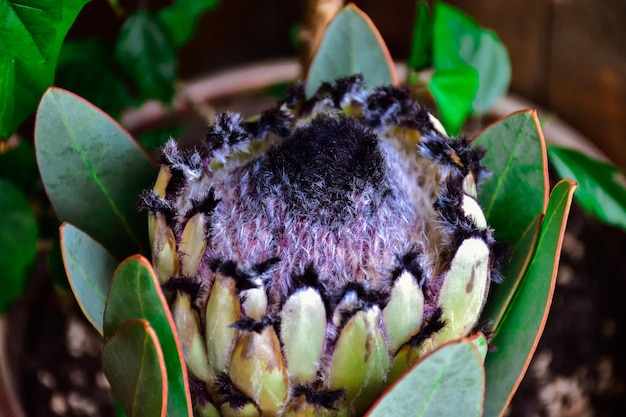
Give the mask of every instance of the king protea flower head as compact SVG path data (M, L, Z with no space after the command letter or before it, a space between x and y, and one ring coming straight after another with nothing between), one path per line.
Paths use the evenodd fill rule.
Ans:
M163 286L167 289L189 372L193 380L198 401L207 400L223 415L259 416L362 415L386 386L433 348L468 334L475 327L498 263L498 250L477 199L476 185L485 173L481 160L485 151L472 147L468 140L448 138L437 120L409 97L408 92L395 86L364 89L360 76L322 85L313 98L305 99L302 86L295 87L283 103L247 121L236 113L220 113L209 130L203 150L184 151L172 140L162 149L162 167L153 190L144 194L143 207L149 211L154 267Z

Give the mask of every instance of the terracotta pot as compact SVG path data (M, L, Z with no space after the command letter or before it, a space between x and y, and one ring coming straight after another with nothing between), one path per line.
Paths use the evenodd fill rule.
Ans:
M121 124L131 132L142 131L160 123L164 118L175 118L197 106L202 106L213 101L238 95L245 91L259 90L274 84L294 81L301 77L301 69L296 59L284 59L257 63L209 75L205 77L183 83L183 87L175 98L173 106L169 108L156 101L148 102L139 108L126 112L122 115ZM521 109L537 109L540 115L551 115L542 125L546 140L552 144L576 149L601 160L609 160L597 147L557 117L526 100L513 94L510 94L500 100L491 111L489 117L499 119ZM398 78L402 80L406 78L406 64L397 63Z
M0 416L7 417L25 417L17 391L18 384L15 374L15 364L11 361L9 344L11 340L8 336L8 317L3 315L0 319Z

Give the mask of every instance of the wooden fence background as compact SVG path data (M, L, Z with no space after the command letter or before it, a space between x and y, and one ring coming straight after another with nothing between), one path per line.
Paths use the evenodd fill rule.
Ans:
M496 31L510 52L513 68L512 91L553 112L591 140L619 165L626 168L626 0L446 0L470 14L483 25ZM292 56L296 53L289 36L296 24L302 20L306 2L302 0L221 0L220 5L201 20L197 36L182 50L181 73L182 77L193 77L209 71L270 58ZM402 60L407 56L417 0L354 0L368 14L379 28L395 59ZM72 30L72 36L97 32L108 33L113 40L122 21L115 16L106 2L90 2ZM120 3L133 11L135 1L129 0ZM151 6L158 7L160 1L155 1Z

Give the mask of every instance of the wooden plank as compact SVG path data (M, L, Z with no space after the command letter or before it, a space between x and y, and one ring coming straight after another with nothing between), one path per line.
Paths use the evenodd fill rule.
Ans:
M550 3L542 0L515 0L503 1L481 0L470 1L462 0L452 0L448 2L472 16L483 26L494 30L509 50L512 66L512 90L530 99L541 102L546 98L545 86L547 78L548 63L546 58L549 53L549 43L545 41L549 38L551 17Z
M548 75L548 95L547 103L551 109L592 141L620 166L626 167L626 58L623 43L626 39L626 28L622 23L626 18L626 7L618 8L620 2L579 2L558 3L555 7L551 63Z

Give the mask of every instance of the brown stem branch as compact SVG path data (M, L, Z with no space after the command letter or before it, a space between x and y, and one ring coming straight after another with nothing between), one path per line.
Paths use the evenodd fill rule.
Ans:
M333 18L342 8L344 4L344 0L309 0L307 3L307 8L303 27L299 37L302 42L301 55L302 77L305 78L313 58L320 44L326 29L328 25Z

